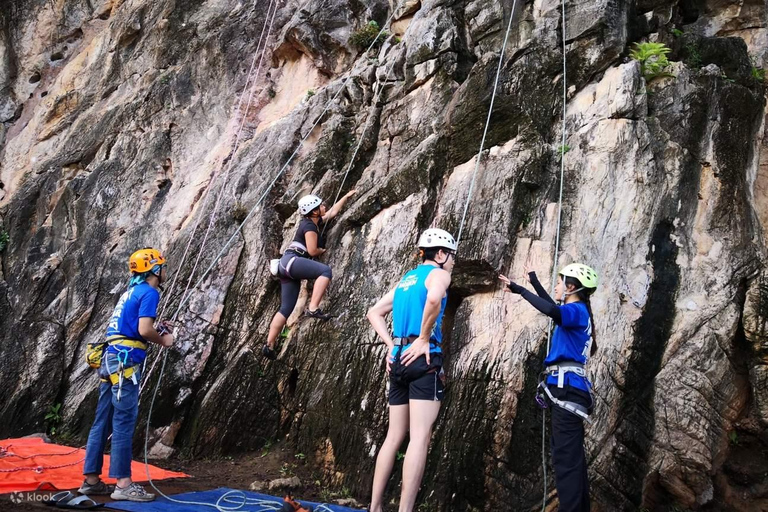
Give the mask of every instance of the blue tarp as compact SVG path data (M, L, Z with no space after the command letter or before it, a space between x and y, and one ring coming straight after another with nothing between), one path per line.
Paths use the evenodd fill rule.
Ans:
M279 511L284 499L249 491L240 491L228 488L218 488L218 489L180 494L171 496L175 500L207 503L213 505L227 493L233 492L218 504L223 508L239 512L264 512ZM159 496L155 501L143 503L125 501L108 503L107 508L132 512L209 512L216 509L210 506L176 503ZM316 512L355 512L358 510L337 505L321 504L297 500L305 507L310 506ZM243 494L249 501L240 508L235 508L243 502Z

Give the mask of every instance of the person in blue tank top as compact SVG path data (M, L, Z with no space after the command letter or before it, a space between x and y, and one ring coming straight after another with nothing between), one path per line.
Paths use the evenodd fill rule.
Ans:
M410 439L404 460L400 512L412 512L421 482L433 426L439 412L444 393L441 372L443 363L441 326L457 247L455 240L448 232L440 229L428 229L421 235L418 245L423 263L404 275L396 287L379 300L368 312L367 317L376 332L386 346L386 367L389 374L389 426L386 438L378 454L374 476L370 512L381 512L384 492L392 470L398 450L408 432ZM392 312L393 334L388 333L386 318Z
M95 419L88 436L83 471L85 479L78 492L87 495L109 495L114 500L124 500L140 502L151 501L156 497L131 479L132 439L138 415L140 367L145 358L148 341L166 347L172 346L174 338L168 325L162 323L161 334L154 327L160 295L158 289L166 279L165 260L157 249L147 248L135 252L130 256L129 267L132 275L128 290L121 296L110 319L106 334L106 343L95 363L87 356L92 367L98 367L101 381ZM112 489L100 479L104 452L110 433L112 434L109 476L117 480L117 485Z
M537 400L544 406L546 398L553 405L551 417L551 450L559 501L559 512L589 512L590 506L588 473L584 447L584 419L588 420L593 407L591 385L586 376L585 367L589 358L597 351L590 297L597 287L598 277L594 270L584 264L574 263L560 270L553 300L542 287L534 272L528 272L528 278L535 290L535 294L500 274L499 279L507 285L507 291L518 294L541 312L552 318L556 326L552 337L550 350L545 359L546 382L539 384L544 396L537 395Z

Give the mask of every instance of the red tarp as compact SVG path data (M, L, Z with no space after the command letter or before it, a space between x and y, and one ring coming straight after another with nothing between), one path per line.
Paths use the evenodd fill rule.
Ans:
M82 469L86 450L53 444L47 444L41 438L0 439L0 494L37 490L42 483L49 483L60 489L69 489L78 488L83 480ZM149 465L151 479L156 480L187 477L190 475L168 471ZM132 478L139 482L146 481L146 470L142 462L132 461ZM104 474L108 474L109 462L109 455L104 455ZM103 477L106 483L115 483L115 479Z

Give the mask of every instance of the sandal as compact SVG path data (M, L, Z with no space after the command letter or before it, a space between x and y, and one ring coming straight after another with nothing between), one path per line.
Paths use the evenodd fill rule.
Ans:
M50 496L50 498L41 502L46 505L51 506L57 505L61 501L68 501L73 499L77 497L75 494L69 491L61 491L63 492L58 492Z
M83 510L91 510L104 507L104 503L98 503L87 496L77 496L70 500L62 500L56 503L56 508Z

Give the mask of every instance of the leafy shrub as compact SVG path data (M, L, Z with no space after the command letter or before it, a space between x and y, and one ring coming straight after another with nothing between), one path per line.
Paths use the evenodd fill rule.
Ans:
M659 77L666 76L675 76L665 72L670 64L667 57L671 50L663 43L646 42L644 43L635 43L634 47L630 53L631 58L640 62L642 73L647 82Z
M373 20L356 31L351 35L349 40L350 44L360 50L364 51L373 45L373 49L379 48L390 35L386 30L382 31L381 30L377 22Z

